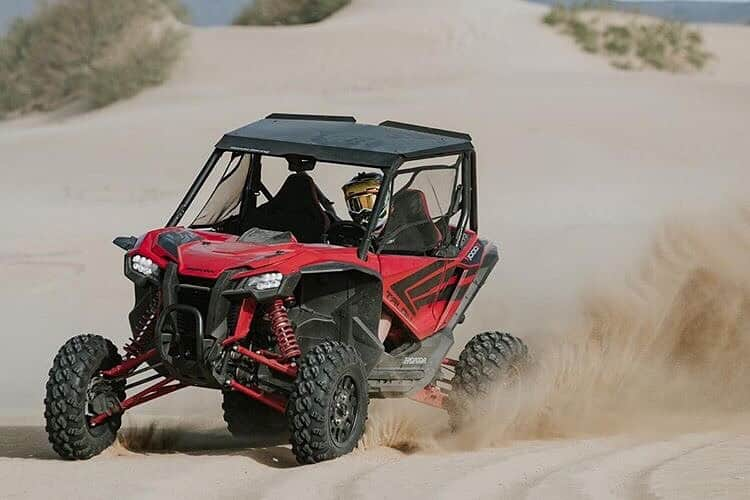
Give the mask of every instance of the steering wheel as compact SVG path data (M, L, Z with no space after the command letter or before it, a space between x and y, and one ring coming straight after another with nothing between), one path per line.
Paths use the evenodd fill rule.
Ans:
M351 247L358 246L364 237L365 235L365 230L361 225L351 221L340 221L332 223L328 231L328 240L330 244L341 246Z

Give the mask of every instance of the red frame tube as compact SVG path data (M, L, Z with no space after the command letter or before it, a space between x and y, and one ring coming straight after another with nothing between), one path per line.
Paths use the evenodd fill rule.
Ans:
M144 362L156 356L157 350L154 348L142 354L124 361L120 364L110 369L101 372L103 376L115 378L126 374Z
M433 385L429 385L409 398L415 401L430 406L441 409L445 409L445 401L448 395L439 388Z
M235 380L231 380L230 385L231 389L246 395L265 404L280 413L284 413L286 409L286 405L287 401L283 398L275 394L267 393L260 389L242 385Z
M454 359L445 357L443 360L441 364L449 366L454 367L458 364L458 361Z
M89 425L92 427L99 425L113 415L122 413L126 410L133 407L147 402L157 398L171 393L186 386L180 382L172 385L167 384L176 380L173 378L165 378L165 379L120 402L119 407L104 413L95 416L89 420Z
M237 345L232 348L240 354L247 357L272 369L293 378L296 377L298 370L296 366L281 363L275 359L270 358L238 345Z
M222 343L223 346L230 345L239 341L246 337L249 331L256 309L256 302L252 299L244 299L237 320L234 331L231 336L225 339Z

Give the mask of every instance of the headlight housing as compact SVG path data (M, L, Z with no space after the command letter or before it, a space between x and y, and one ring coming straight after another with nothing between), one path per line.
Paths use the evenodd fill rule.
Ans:
M158 277L160 269L152 260L146 257L139 255L134 255L131 260L131 265L133 270L145 276L150 277Z
M283 274L276 272L272 272L246 278L241 287L245 289L253 289L257 291L262 291L279 288L283 279Z

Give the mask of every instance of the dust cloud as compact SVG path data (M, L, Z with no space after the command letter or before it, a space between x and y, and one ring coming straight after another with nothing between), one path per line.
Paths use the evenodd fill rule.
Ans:
M625 275L624 281L605 290L589 290L582 298L579 319L561 334L529 345L535 356L522 381L511 388L501 388L489 398L477 403L471 421L456 433L449 433L446 422L414 413L413 408L395 407L373 411L363 443L363 447L388 446L407 451L461 450L504 445L517 440L567 438L639 432L674 433L711 428L742 420L750 408L750 219L750 210L744 208L731 216L709 221L673 221L664 225L633 272L612 269L612 276Z

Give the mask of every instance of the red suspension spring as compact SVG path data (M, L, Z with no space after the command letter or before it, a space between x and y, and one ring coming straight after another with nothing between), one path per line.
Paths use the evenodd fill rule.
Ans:
M135 327L132 336L123 348L128 357L134 357L145 352L150 348L149 344L153 341L153 331L155 326L155 322L160 303L160 293L154 293L153 297Z
M269 311L272 330L279 348L280 353L284 359L289 359L301 356L301 351L285 307L283 299L274 299Z

